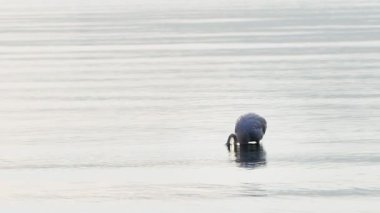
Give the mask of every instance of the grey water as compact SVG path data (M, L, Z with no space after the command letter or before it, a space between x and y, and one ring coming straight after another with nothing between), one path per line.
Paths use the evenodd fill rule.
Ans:
M4 212L116 212L207 212L257 211L266 212L379 212L380 194L380 2L372 0L356 1L313 1L309 0L279 1L233 1L199 0L117 1L0 0L0 208ZM224 144L229 134L233 132L236 119L246 112L255 112L267 118L268 128L261 147L251 147L228 151Z

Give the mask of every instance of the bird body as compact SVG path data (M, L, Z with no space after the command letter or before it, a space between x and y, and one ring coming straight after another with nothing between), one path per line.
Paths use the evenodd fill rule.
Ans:
M253 113L249 113L241 116L239 118L236 123L235 128L235 134L231 134L228 139L227 144L229 145L232 138L234 139L234 143L245 144L247 144L254 141L258 143L260 142L260 141L263 137L266 131L267 125L266 121L264 118L257 114Z

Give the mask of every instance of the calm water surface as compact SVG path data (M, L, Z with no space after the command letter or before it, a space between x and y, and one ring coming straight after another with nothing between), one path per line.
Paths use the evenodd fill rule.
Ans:
M0 11L0 144L0 208L9 211L91 211L164 212L172 211L189 212L224 212L257 210L263 212L378 212L380 195L380 3L376 1L242 1L127 1L21 1L2 0ZM238 116L251 111L264 115L269 123L262 147L228 152L224 144Z

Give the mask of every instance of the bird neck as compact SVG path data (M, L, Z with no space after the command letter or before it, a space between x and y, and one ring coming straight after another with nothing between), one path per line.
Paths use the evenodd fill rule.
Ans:
M238 140L237 141L237 136L236 135L232 133L233 134L230 134L227 141L227 145L230 145L230 140L233 139L234 140L234 144L236 144Z

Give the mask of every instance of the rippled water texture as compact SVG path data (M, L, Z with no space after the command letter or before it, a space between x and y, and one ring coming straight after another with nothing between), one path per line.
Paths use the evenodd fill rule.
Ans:
M51 210L65 212L110 212L114 211L133 212L230 212L234 211L289 212L378 212L380 195L380 113L380 2L371 0L359 1L218 1L214 0L176 1L43 1L1 0L0 17L0 186L0 208L7 211L34 212ZM256 112L267 118L268 128L261 147L251 147L228 151L224 145L238 116L247 112Z

